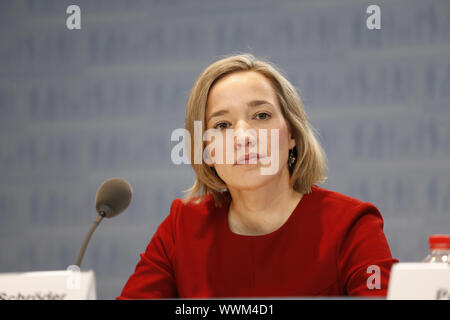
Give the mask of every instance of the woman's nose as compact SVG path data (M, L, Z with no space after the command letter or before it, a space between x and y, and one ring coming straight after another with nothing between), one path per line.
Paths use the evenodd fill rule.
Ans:
M240 121L235 127L235 148L249 147L249 148L255 145L257 141L256 132L256 130L250 126L244 121Z

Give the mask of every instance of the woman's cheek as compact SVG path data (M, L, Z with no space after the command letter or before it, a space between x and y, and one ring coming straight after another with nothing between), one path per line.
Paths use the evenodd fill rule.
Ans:
M226 151L227 153L226 142L224 138L220 144L220 141L215 142L215 141L214 137L211 142L206 142L204 152L207 152L208 155L211 160L218 164L226 164L226 163L227 156ZM230 150L230 154L231 154L233 150ZM234 161L234 159L230 159L230 161Z
M280 151L286 149L287 147L287 150L289 145L288 140L288 130L286 124L287 123L282 122L280 125L279 133L279 137Z

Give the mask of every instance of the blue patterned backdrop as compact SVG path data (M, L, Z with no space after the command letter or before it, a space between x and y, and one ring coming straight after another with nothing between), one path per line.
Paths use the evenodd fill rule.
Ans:
M324 187L374 203L384 215L386 234L394 256L402 261L419 261L426 255L428 234L450 232L450 0L415 1L407 0L367 2L356 0L277 1L259 0L210 1L206 0L87 1L1 0L0 6L0 272L50 270L65 269L75 261L83 239L95 217L94 200L96 190L103 181L112 176L125 177L134 188L134 199L127 212L112 220L104 220L90 241L82 267L96 271L98 298L107 299L117 297L160 222L167 216L172 201L193 183L194 175L189 165L176 166L170 162L170 151L176 143L169 140L172 130L184 127L185 100L195 79L205 67L223 55L246 52L269 59L279 66L298 89L312 123L317 130L328 157L329 179ZM370 3L381 7L381 30L368 30L366 9ZM81 7L81 30L68 30L66 9L71 3Z

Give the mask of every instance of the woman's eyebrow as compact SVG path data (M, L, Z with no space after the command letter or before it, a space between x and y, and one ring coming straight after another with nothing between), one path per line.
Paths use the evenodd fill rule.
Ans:
M253 100L247 103L247 105L251 107L254 107L265 104L272 106L273 105L269 102L265 100Z
M247 106L252 107L256 107L264 104L268 105L273 106L271 103L265 100L253 100L249 102L248 101ZM208 123L212 118L216 117L229 113L229 111L225 109L221 109L223 110L219 110L211 114L207 121Z

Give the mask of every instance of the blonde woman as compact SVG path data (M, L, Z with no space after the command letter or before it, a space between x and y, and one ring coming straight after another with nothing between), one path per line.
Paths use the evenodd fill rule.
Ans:
M292 85L271 63L257 59L248 54L227 57L215 62L205 69L192 88L186 107L186 128L191 137L188 148L196 179L185 198L174 200L168 215L157 230L118 299L173 298L317 296L373 295L386 296L391 265L399 260L393 259L383 231L382 215L373 205L317 186L326 179L326 163L324 153L310 126L300 98ZM223 133L233 130L234 136L224 136L224 142L204 153L218 138L198 141L194 126L195 121L201 121L202 137L205 132ZM207 154L212 161L198 161L195 154ZM276 168L269 174L262 174L262 168ZM232 161L224 161L226 155L231 153Z

